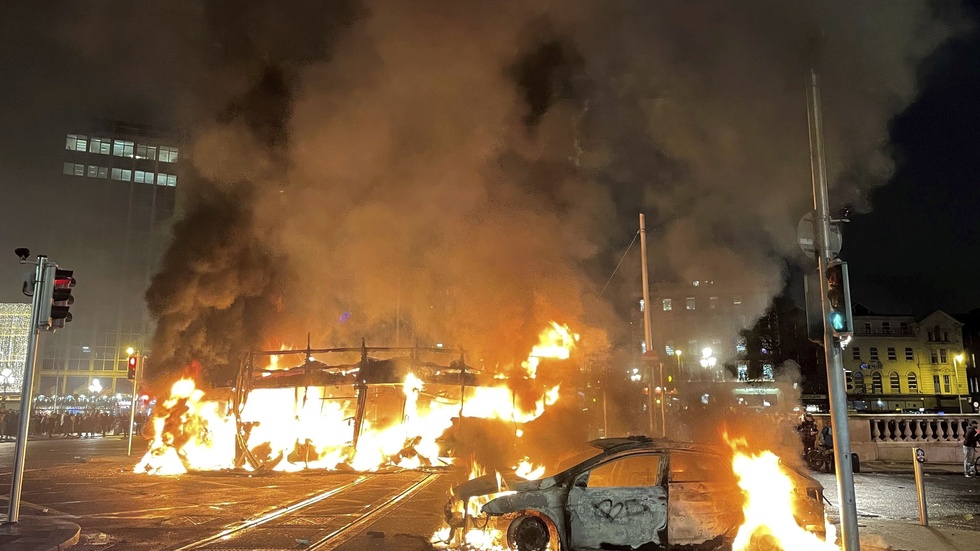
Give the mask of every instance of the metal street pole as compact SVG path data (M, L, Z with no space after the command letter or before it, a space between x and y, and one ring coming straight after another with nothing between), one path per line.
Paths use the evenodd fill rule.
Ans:
M639 229L640 233L642 266L643 305L644 336L646 349L646 354L651 354L653 350L650 313L648 263L647 256L645 214L639 213ZM647 365L648 379L648 418L651 437L655 431L654 416L654 387L654 373L652 362L644 361Z
M135 414L137 403L138 387L144 361L144 357L141 353L137 353L137 366L133 383L133 389L131 395L131 408L128 430L128 443L127 456L131 456L132 448L133 434L134 430L133 427L135 419Z
M819 86L816 72L811 69L808 90L808 115L813 193L815 210L814 229L817 245L821 287L821 300L824 324L824 346L826 359L831 421L834 438L834 454L837 478L841 527L841 540L844 551L856 551L860 550L846 401L846 389L841 349L835 341L833 329L827 322L831 308L828 298L828 283L825 274L834 254L829 247L831 236L828 191Z
M35 276L27 354L25 364L22 385L19 421L14 453L14 460L7 519L7 523L17 523L19 519L19 513L30 416L31 398L33 392L34 374L39 335L39 318L42 300L46 297L43 291L46 285L45 281L47 269L47 256L38 255Z

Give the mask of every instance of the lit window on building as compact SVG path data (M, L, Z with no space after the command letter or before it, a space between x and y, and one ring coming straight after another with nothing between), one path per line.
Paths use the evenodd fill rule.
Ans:
M671 344L666 344L665 347L665 354L668 356L673 356L674 354L674 350Z
M68 150L85 152L87 148L87 138L85 135L67 134L66 149Z
M152 184L154 183L155 173L146 171L136 170L134 173L134 179L133 181L137 183Z
M733 305L737 306L742 304L742 296L740 295L735 295L733 298Z
M639 308L641 313L645 311L645 301L642 299L640 299L639 302Z
M910 347L906 347L905 350L905 360L908 361L914 361L914 353L912 348Z
M141 159L156 160L157 156L157 150L156 146L137 145L136 150L136 158Z
M121 140L115 140L113 144L113 155L121 157L134 157L134 142Z
M87 176L91 178L103 178L103 179L108 177L108 168L94 165L89 165L87 171Z
M647 348L646 343L647 342L643 341L641 343L641 350L644 355L647 351Z
M951 375L943 375L943 391L946 395L952 393L951 379Z
M132 177L132 171L127 169L113 168L111 174L111 180L127 181L131 181Z
M870 360L873 361L877 361L879 360L878 351L876 347L871 347L870 350Z
M158 173L156 184L162 186L175 187L176 183L176 175L169 174L163 173Z
M672 299L667 298L669 299L663 299L662 302L662 307L663 311L671 311L672 309Z
M889 361L896 361L897 359L896 349L893 347L888 347L887 350L887 356Z
M85 176L85 165L76 163L65 162L63 166L63 174L68 175L81 176Z
M89 152L92 153L109 155L111 146L111 139L96 137L92 137L89 146Z
M711 296L713 297L709 297L709 309L717 309L718 305L718 300L720 299L716 296Z
M859 347L852 347L852 359L855 360L861 360L860 349Z
M686 310L695 310L695 297L687 297L686 300Z
M915 372L909 372L907 375L907 384L909 393L918 393L917 382L917 378Z
M161 146L159 149L159 160L162 162L177 162L178 156L178 149L173 147Z
M741 354L746 353L747 347L747 342L746 338L742 337L736 343L736 353Z
M762 379L766 381L773 381L774 379L773 364L769 363L765 363L767 364L763 364L762 371Z
M739 362L737 366L737 373L738 381L748 381L748 367L746 362Z

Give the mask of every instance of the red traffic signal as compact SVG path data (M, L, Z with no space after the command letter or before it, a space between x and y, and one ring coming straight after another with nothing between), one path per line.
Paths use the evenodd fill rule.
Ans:
M127 378L130 380L135 380L137 371L138 361L138 357L134 355L129 357L128 364L128 371Z

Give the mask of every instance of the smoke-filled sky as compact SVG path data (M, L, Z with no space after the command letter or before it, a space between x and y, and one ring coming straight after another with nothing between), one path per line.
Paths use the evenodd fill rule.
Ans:
M620 305L638 296L638 260L633 253L602 298L599 291L635 232L637 212L646 211L655 280L712 278L756 286L770 296L782 290L788 260L798 262L795 223L812 206L804 83L810 65L821 71L833 203L867 207L867 192L890 178L887 123L916 97L916 64L954 31L925 2L647 1L376 1L297 2L74 3L53 9L5 6L3 20L22 19L22 43L3 48L4 67L20 69L4 110L10 124L44 126L102 115L178 128L186 138L189 172L182 176L174 241L147 295L158 321L154 363L169 372L195 359L217 364L250 346L303 345L308 331L320 345L350 345L363 336L378 344L421 342L465 346L473 359L504 366L525 355L549 319L578 328L593 351L621 339ZM10 156L3 165L16 171L24 156Z

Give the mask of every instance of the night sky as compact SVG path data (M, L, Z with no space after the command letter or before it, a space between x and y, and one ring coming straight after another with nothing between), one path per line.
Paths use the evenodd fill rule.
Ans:
M980 2L967 2L969 30L946 42L922 63L918 72L920 95L905 111L890 121L891 151L897 167L889 183L874 190L870 197L872 212L853 215L851 223L845 227L843 258L849 262L853 301L881 313L912 313L922 316L937 308L952 313L961 313L980 307L980 221L980 106L980 32L977 25L980 20Z

